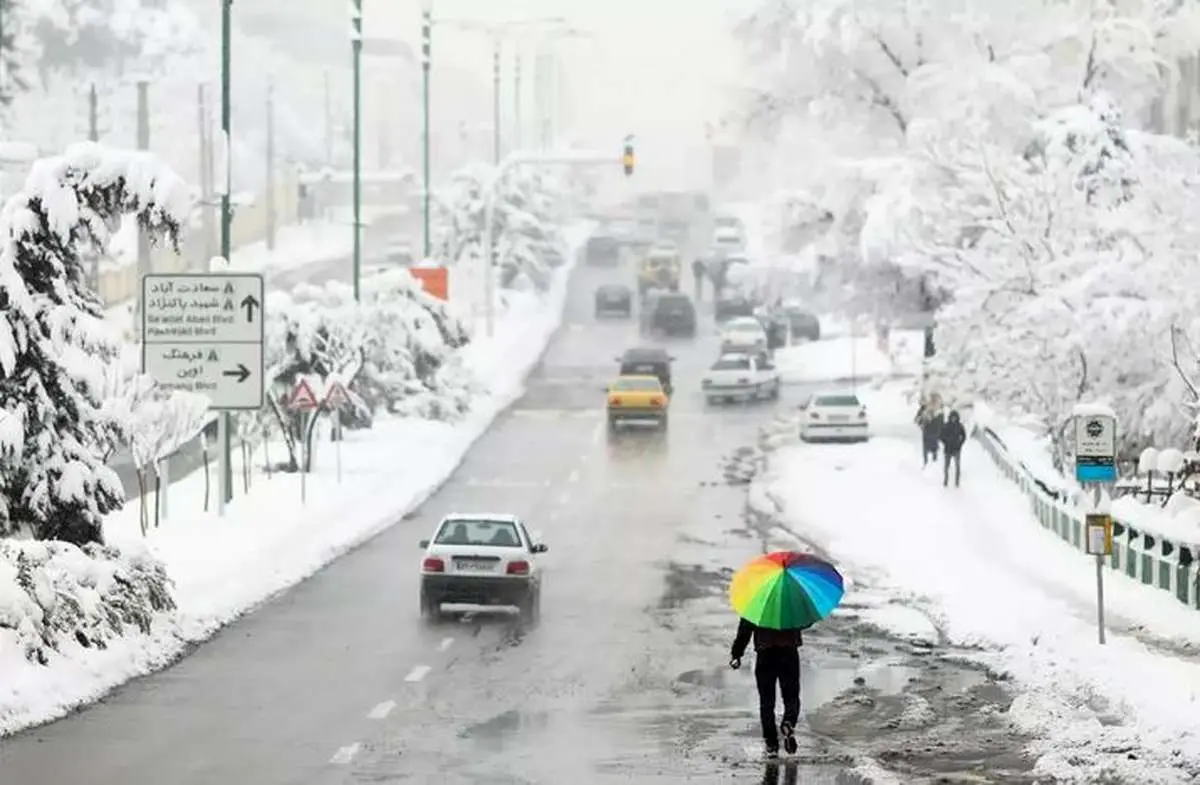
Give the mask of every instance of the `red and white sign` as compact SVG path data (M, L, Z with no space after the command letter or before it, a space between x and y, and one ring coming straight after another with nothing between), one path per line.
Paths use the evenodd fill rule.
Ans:
M325 404L332 408L340 408L348 404L350 400L348 393L344 385L340 382L333 382L326 393Z
M301 411L312 411L319 408L319 402L311 387L306 380L301 379L292 390L289 398L288 405L290 409Z

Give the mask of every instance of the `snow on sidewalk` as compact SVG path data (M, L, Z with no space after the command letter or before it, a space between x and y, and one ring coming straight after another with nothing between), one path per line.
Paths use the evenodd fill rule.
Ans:
M1107 646L1096 643L1094 564L1039 527L1026 503L975 444L969 444L964 456L964 487L943 489L939 467L922 471L916 432L911 440L879 437L864 445L788 446L774 454L764 488L782 504L793 529L834 555L853 583L886 589L928 614L952 642L983 647L985 662L1012 675L1020 689L1009 718L1038 739L1039 772L1068 781L1095 783L1112 774L1127 782L1189 783L1200 767L1200 665L1184 648L1200 641L1197 616L1166 595L1105 571L1112 620ZM1174 644L1169 646L1146 645L1147 633Z
M919 374L923 341L921 334L908 331L897 331L891 337L886 351L875 337L865 338L835 337L809 342L803 342L776 350L775 361L785 384L851 382L903 374Z
M237 493L224 518L203 511L204 471L199 471L170 487L169 517L142 539L136 503L106 520L105 534L109 542L133 553L146 549L162 561L175 585L176 613L156 619L150 635L123 638L102 652L65 642L50 668L31 664L12 648L0 650L0 734L59 717L130 679L164 666L185 653L188 644L201 640L270 596L301 581L343 553L400 520L403 515L427 498L457 467L474 441L487 430L495 416L522 394L525 377L537 362L562 319L570 268L559 271L552 290L540 299L528 294L509 297L510 308L498 316L495 335L464 348L460 359L477 374L483 388L467 418L457 423L382 418L370 431L348 432L342 451L342 479L337 482L334 446L322 442L316 470L306 478L307 504L301 504L299 475L254 475L249 495L242 495L240 467L235 460L234 473ZM275 445L274 460L282 458L282 447ZM261 449L254 462L262 463Z

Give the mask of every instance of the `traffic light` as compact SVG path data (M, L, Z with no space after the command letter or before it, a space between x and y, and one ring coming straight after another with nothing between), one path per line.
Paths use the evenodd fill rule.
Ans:
M633 141L633 136L627 136L625 140L622 161L625 176L630 176L634 173L635 159Z

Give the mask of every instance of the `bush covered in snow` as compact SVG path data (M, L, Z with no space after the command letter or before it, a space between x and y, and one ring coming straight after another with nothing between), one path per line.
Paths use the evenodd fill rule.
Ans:
M494 212L494 245L499 287L543 291L549 287L553 270L563 263L560 229L565 217L564 184L551 172L528 167L511 170L500 185ZM479 165L458 171L437 202L439 232L433 251L434 257L453 264L478 265L483 255L483 236L485 221L484 189L496 174L492 167Z
M273 293L267 302L267 356L273 377L286 390L300 373L349 379L349 390L373 410L379 406L395 414L436 419L455 419L469 408L473 383L454 358L454 351L469 342L467 328L446 303L426 293L416 279L404 269L369 276L362 281L362 302L355 302L351 288L334 281L323 287L301 287L291 294Z
M777 186L803 187L836 217L823 241L839 266L859 269L842 280L872 279L895 291L936 292L934 379L947 395L989 399L1013 412L1036 415L1058 443L1076 401L1107 401L1122 419L1123 450L1132 457L1147 443L1178 443L1190 428L1198 397L1195 353L1171 354L1200 331L1189 287L1179 285L1196 265L1200 219L1200 153L1191 142L1141 130L1143 117L1164 115L1161 97L1174 87L1169 66L1200 45L1200 7L1138 2L1120 5L1018 3L1003 9L981 1L852 5L842 0L762 3L739 28L764 85L747 115L769 148Z
M68 649L77 647L103 649L118 638L138 633L148 634L159 615L174 610L169 580L160 562L146 556L131 556L92 542L79 547L68 543L0 539L0 652L17 652L28 661L47 666Z
M81 544L99 540L102 517L124 504L124 494L117 476L103 463L110 445L123 439L127 423L104 408L106 365L117 361L121 342L104 320L103 307L88 285L80 253L102 247L121 215L133 215L150 236L175 242L188 205L182 181L148 154L113 152L90 143L72 147L65 155L36 162L22 191L9 200L0 215L0 298L5 304L0 328L0 535L23 534Z

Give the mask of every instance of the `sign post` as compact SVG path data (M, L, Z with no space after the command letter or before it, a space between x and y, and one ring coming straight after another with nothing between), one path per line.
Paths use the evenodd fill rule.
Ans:
M288 403L288 408L293 411L300 412L302 416L298 442L301 502L306 504L306 478L309 459L308 436L315 410L319 407L319 403L311 387L305 379L300 379L289 394Z
M342 479L342 454L341 447L343 438L342 427L342 410L349 402L349 396L345 387L340 381L335 381L328 390L325 399L325 404L333 411L334 421L333 426L334 430L335 454L337 481L340 485Z
M1114 413L1106 407L1079 404L1073 413L1075 432L1075 471L1077 482L1091 490L1091 510L1085 516L1086 551L1095 558L1096 577L1098 641L1103 646L1106 642L1103 574L1104 570L1104 559L1112 554L1112 517L1100 510L1103 490L1116 482L1117 421Z
M189 392L208 396L212 410L220 411L220 488L217 511L223 516L227 502L232 499L232 437L228 412L261 409L264 396L264 280L262 274L236 273L208 274L149 274L142 276L142 369L164 390Z

